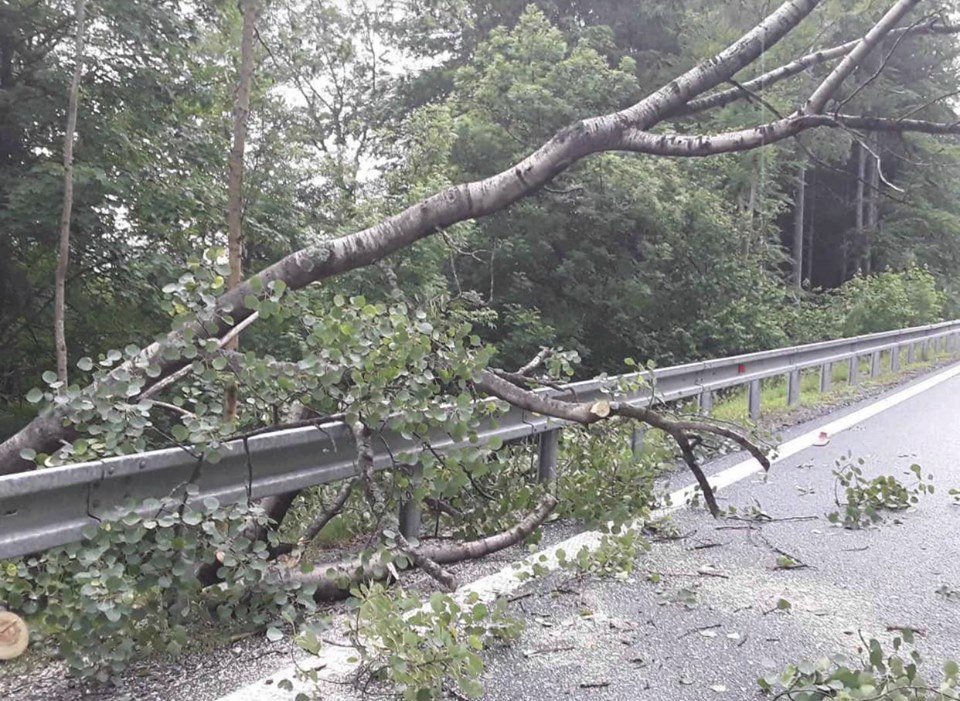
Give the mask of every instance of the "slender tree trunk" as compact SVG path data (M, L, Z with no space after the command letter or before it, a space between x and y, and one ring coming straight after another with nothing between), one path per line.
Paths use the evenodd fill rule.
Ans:
M863 267L865 274L870 274L872 270L873 244L876 238L878 226L878 218L880 174L881 165L878 159L880 154L879 138L875 135L871 135L871 147L877 155L877 158L871 156L868 181L869 189L866 212L865 225L865 243Z
M227 288L233 290L242 281L242 234L244 155L248 124L251 87L254 68L253 43L258 11L258 0L244 0L241 4L243 16L240 69L233 114L233 142L228 161L228 209L227 214L228 236L228 254L230 271ZM225 420L230 421L236 419L238 403L238 387L232 380L227 386L225 396ZM227 346L227 350L237 350L240 339L235 337Z
M809 203L807 204L806 221L806 253L805 257L806 265L805 279L807 279L813 287L813 264L814 250L815 228L816 185L816 184L816 169L811 174L811 186L809 190Z
M62 383L61 392L68 384L68 361L65 328L65 292L70 250L70 226L73 202L73 151L77 120L79 89L83 68L85 8L85 0L76 0L75 9L76 36L75 43L75 64L68 97L67 122L64 140L63 154L64 176L64 190L60 225L58 259L55 275L54 326L55 347L58 379Z
M866 152L862 145L858 142L856 145L858 159L857 164L856 201L855 214L856 218L855 223L855 244L857 248L857 254L853 259L859 263L861 250L864 245L864 187L866 171Z
M805 182L806 168L805 163L800 169L797 180L796 195L794 213L794 226L792 246L792 272L791 281L796 290L802 290L802 285L804 265L803 255L804 231Z

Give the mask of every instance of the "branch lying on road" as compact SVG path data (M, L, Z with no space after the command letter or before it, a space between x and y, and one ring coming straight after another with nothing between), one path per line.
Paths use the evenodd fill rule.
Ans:
M477 559L517 544L532 534L554 510L558 502L554 496L546 495L532 512L508 530L472 541L439 543L433 542L408 550L407 554L410 559L419 558L430 561L438 566L452 564L471 559ZM315 598L319 600L334 600L348 596L350 588L360 582L388 578L390 574L385 562L379 559L375 561L358 558L346 561L317 564L310 573L292 572L287 575L305 584L316 585Z
M694 433L710 433L729 439L751 453L767 471L771 464L762 449L737 431L703 420L687 420L671 418L645 407L603 400L596 402L568 402L530 391L510 382L491 370L485 370L474 383L477 389L490 395L497 397L518 408L584 425L589 425L614 416L619 416L641 421L670 435L677 444L687 465L696 478L709 509L715 517L720 513L713 491L696 458L691 440Z

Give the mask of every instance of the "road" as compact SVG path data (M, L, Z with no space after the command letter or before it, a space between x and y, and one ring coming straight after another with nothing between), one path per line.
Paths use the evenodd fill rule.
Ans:
M761 698L756 680L791 663L857 649L859 630L867 637L889 638L889 626L910 626L926 631L917 646L935 676L944 659L960 659L960 604L935 593L944 584L960 591L960 507L953 505L947 489L960 486L960 377L954 377L833 436L828 446L808 448L778 463L767 479L754 475L721 492L721 505L759 506L773 518L818 517L814 520L774 521L750 530L746 522L716 522L702 510L683 509L672 516L672 527L685 538L656 544L639 565L645 570L667 573L658 587L641 575L629 583L591 582L562 588L579 594L556 593L561 574L537 585L534 595L521 601L530 625L521 643L493 654L484 680L488 699L502 700L583 698L664 701ZM924 496L915 510L892 517L880 528L852 531L832 526L823 516L834 509L834 462L846 455L865 459L865 475L901 474L915 462L934 475L935 494ZM809 567L778 571L776 547L791 554ZM683 588L695 592L697 604L691 608L673 600ZM792 604L788 613L771 611L781 597ZM696 576L707 567L727 577Z

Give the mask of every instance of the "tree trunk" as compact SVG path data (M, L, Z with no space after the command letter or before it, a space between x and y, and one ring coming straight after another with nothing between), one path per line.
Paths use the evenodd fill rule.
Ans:
M805 259L806 265L805 278L813 288L813 268L814 246L815 232L814 227L816 199L816 169L811 174L811 186L809 190L809 203L807 203L806 220L806 250Z
M876 237L878 226L878 217L880 177L880 151L879 138L875 135L871 135L871 147L876 154L876 158L871 156L870 163L868 184L869 188L865 221L865 242L863 268L865 274L870 274L872 270L873 246Z
M248 123L251 87L254 68L253 43L258 11L258 0L244 0L241 4L243 16L240 69L233 114L233 142L228 161L228 209L227 213L229 274L228 289L233 290L242 281L242 234L244 155ZM226 421L236 420L238 403L238 387L232 379L226 386L224 416ZM239 343L237 336L227 345L226 350L237 350Z
M65 290L70 251L70 226L73 202L73 151L77 120L79 89L83 68L85 7L85 0L76 0L75 9L76 34L75 45L75 64L68 97L67 122L63 145L64 190L60 225L58 259L55 275L54 326L55 347L58 379L62 384L60 391L65 390L68 382L68 361L65 328Z
M803 256L804 234L804 221L805 181L806 167L804 163L800 168L797 181L794 215L794 227L792 245L792 272L791 281L796 290L802 290L804 263Z
M866 173L866 152L863 146L858 141L856 146L858 159L857 166L856 200L855 213L855 242L857 253L854 259L857 263L859 269L860 252L864 245L864 189Z

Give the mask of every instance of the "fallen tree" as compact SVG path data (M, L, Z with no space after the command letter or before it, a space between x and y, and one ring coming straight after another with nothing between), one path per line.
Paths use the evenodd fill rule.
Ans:
M960 124L829 113L826 106L850 75L881 42L892 35L952 33L954 28L936 19L908 27L897 26L921 0L897 0L864 37L800 58L732 89L707 95L753 63L794 28L819 4L818 0L788 0L735 42L624 110L584 120L567 127L513 167L483 180L450 187L367 229L294 252L220 296L194 320L184 324L119 365L76 394L81 399L109 395L122 385L124 400L132 401L181 372L195 354L195 342L230 337L232 330L256 312L248 301L264 291L281 287L294 290L374 263L454 224L495 213L538 189L581 158L608 151L628 151L659 156L690 157L756 149L816 128L839 128L851 131L915 131L930 134L957 134ZM843 57L795 112L767 123L727 133L708 135L655 131L663 122L756 96L756 92L812 66ZM35 465L25 456L57 450L76 435L72 401L48 405L34 420L0 446L0 475L32 469ZM131 388L130 376L138 378Z

